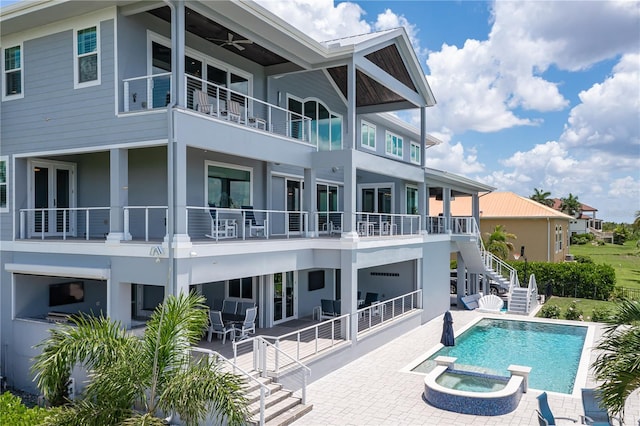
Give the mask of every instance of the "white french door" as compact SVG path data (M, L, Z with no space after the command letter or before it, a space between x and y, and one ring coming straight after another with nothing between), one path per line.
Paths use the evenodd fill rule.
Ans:
M72 163L57 162L42 160L31 160L29 168L30 192L29 207L37 210L29 214L29 235L36 235L55 236L65 234L73 236L76 232L76 212L72 210L60 210L76 207L75 180L76 165Z
M273 324L276 324L297 318L297 272L292 271L287 272L272 274L272 291L273 297L272 302Z

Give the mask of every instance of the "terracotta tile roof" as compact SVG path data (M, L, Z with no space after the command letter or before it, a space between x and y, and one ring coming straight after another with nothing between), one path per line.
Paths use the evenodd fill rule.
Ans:
M511 192L492 192L479 196L481 218L495 218L499 217L508 218L513 218L517 217L526 218L545 218L550 217L567 219L568 220L573 218L550 207L545 206L530 199L523 197ZM454 216L471 216L471 202L472 198L470 197L457 197L451 203L451 214ZM442 212L442 202L431 198L429 201L429 216L435 216Z

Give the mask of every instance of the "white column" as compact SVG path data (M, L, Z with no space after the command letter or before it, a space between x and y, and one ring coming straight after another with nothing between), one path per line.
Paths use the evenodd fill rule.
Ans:
M107 237L107 242L118 242L122 240L131 239L131 235L125 235L124 230L124 212L123 207L128 205L128 149L110 149L110 204L109 221L110 231Z

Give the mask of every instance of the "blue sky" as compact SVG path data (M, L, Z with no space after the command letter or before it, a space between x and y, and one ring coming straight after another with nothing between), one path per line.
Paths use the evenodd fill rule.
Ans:
M319 41L403 26L408 33L438 104L427 111L428 131L444 143L427 151L427 166L459 174L494 186L501 191L511 191L529 197L538 187L561 199L571 193L582 202L598 209L597 216L607 221L631 222L640 206L640 2L634 1L397 1L256 0L263 6ZM418 114L415 110L401 115L417 125ZM0 0L4 6L14 1Z
M438 104L427 111L428 131L445 143L427 151L427 166L456 173L525 196L530 196L536 188L543 189L560 198L572 193L582 202L598 209L598 216L606 221L631 222L640 206L640 2L570 1L367 1L335 2L331 0L259 0L260 4L320 41L356 34L402 26L407 30ZM417 123L417 112L401 115Z

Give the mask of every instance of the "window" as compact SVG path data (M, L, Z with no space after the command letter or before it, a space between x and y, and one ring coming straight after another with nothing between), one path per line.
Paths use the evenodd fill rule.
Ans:
M8 157L4 156L0 158L0 212L8 212L7 191L7 167Z
M244 299L248 299L253 300L253 281L251 277L243 277L245 278L229 280L227 284L228 286L228 298Z
M288 108L290 112L297 113L292 115L290 133L291 137L304 140L308 138L310 142L317 145L319 151L342 150L342 117L332 112L322 103L316 100L310 100L302 101L289 97L288 102ZM301 116L311 120L310 127L310 135L307 135L307 127L300 120Z
M555 252L557 253L563 250L563 235L562 226L560 225L556 225L555 230Z
M361 127L361 146L369 148L375 150L376 147L375 140L376 127L373 125L362 120Z
M418 188L411 186L406 186L406 214L418 214Z
M403 139L399 136L389 132L386 132L386 153L390 155L402 158L403 152Z
M15 47L8 48L4 50L4 60L3 64L4 78L4 86L3 97L21 97L23 84L22 61L22 46L13 46Z
M100 80L99 51L99 38L97 26L79 30L75 32L75 65L74 70L75 76L76 88L99 84Z
M421 162L421 153L420 146L419 144L415 142L411 142L410 145L410 159L412 163L416 164L420 164Z
M252 169L218 163L206 162L206 173L207 179L206 186L206 198L209 205L213 205L224 208L240 208L244 206L252 205Z

